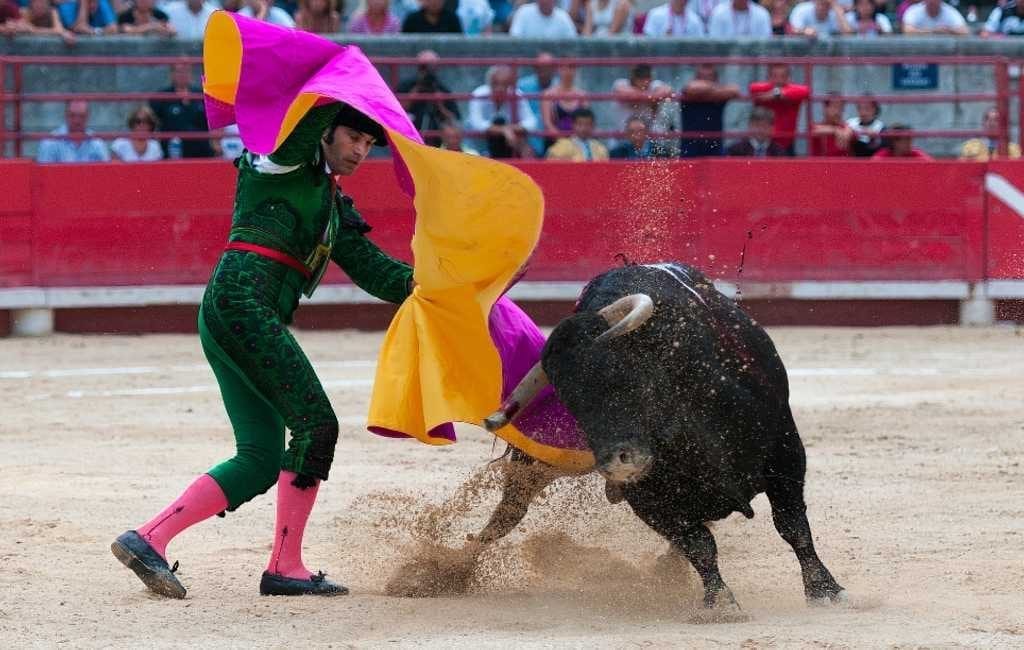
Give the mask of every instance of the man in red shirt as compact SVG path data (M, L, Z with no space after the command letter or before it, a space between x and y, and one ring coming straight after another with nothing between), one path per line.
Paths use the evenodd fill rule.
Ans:
M789 156L795 155L794 144L797 122L801 104L809 98L809 90L807 86L790 82L789 65L776 63L769 66L769 80L754 82L749 85L749 92L755 105L771 109L775 116L775 142L785 150Z
M909 133L911 129L908 125L900 124L893 124L882 133L885 146L873 155L871 159L908 159L929 161L934 160L930 155L912 145L912 139Z
M823 121L813 125L813 137L810 143L810 152L812 156L833 157L844 157L850 154L850 142L852 135L852 130L845 122L843 118L845 103L836 93L831 93L824 102Z

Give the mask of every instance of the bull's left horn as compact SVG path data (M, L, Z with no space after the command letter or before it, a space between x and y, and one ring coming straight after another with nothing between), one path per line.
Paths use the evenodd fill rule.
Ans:
M600 310L599 314L606 320L611 327L606 331L597 337L596 341L609 340L633 331L640 327L652 316L654 309L653 301L647 294L633 294L621 298Z
M527 407L543 388L549 385L549 381L539 361L525 376L501 406L499 410L493 413L483 420L483 426L490 432L494 432L509 424L517 414Z

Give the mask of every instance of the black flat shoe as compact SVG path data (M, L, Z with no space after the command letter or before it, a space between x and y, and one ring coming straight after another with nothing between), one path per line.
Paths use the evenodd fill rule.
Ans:
M177 561L172 568L135 530L122 533L111 545L111 551L119 561L134 572L150 591L165 597L181 599L185 597L187 591L174 575L178 567Z
M309 579L296 579L264 572L260 584L260 595L274 595L293 596L304 595L335 596L345 595L350 592L346 587L327 580L324 573L319 571L317 575L311 575Z

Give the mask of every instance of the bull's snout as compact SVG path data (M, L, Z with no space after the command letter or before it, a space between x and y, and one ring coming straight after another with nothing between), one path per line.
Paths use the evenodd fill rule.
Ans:
M650 469L653 462L653 455L649 452L630 444L622 444L616 446L609 452L600 455L597 460L597 469L607 480L615 482L634 482L644 477Z

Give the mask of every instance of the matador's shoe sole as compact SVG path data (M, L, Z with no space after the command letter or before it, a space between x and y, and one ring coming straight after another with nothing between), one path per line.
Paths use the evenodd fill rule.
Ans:
M111 545L111 551L120 562L134 572L150 591L159 595L171 598L181 599L186 596L186 590L174 574L178 564L171 568L167 563L135 530L122 533Z
M334 596L348 595L349 589L326 579L324 573L319 571L317 575L311 575L309 579L296 579L264 572L261 579L260 588L261 595L297 596L303 595Z

